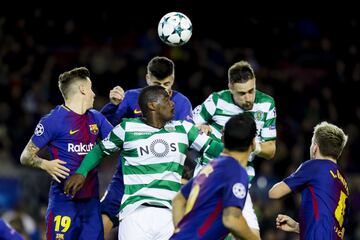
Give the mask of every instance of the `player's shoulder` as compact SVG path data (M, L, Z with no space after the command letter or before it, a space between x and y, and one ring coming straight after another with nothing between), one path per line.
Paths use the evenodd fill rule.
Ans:
M229 168L233 168L241 170L239 171L244 171L246 172L245 168L241 166L241 165L237 160L232 157L228 156L226 156L220 155L222 156L218 157L220 162L224 165L228 167Z
M87 111L91 114L96 115L101 115L103 114L98 111L99 110L94 109L90 109Z
M95 109L89 109L87 112L87 114L91 115L96 119L105 119L105 117L102 113Z
M57 121L61 119L66 115L67 115L70 110L68 109L63 105L57 105L56 107L51 110L50 111L50 112L42 117L42 120L51 121Z
M223 90L219 91L211 93L205 101L206 102L212 101L212 103L213 101L216 105L218 101L220 99L231 99L231 94L229 90Z
M174 99L178 100L177 101L181 100L183 101L190 102L190 100L185 95L178 91L174 90L172 90L172 94L171 98Z
M134 89L130 89L126 91L125 92L125 97L129 97L138 96L140 93L142 89L143 88L138 88Z
M260 103L271 103L273 105L275 102L274 98L271 96L270 95L258 90L256 90L255 102Z
M166 128L170 128L173 127L173 128L178 130L187 132L195 126L194 124L186 120L171 120L166 124ZM183 130L180 130L181 129Z
M185 120L173 120L169 121L166 125L180 126L184 126L184 125L188 126L192 126L193 124Z
M215 92L212 94L218 95L220 97L224 97L231 96L231 93L229 89L224 89L226 90L217 91L219 92Z
M300 169L309 169L317 171L319 164L320 164L322 163L318 160L310 159L311 160L307 160L301 163L301 164L296 171L298 171Z
M236 173L239 174L247 174L246 170L245 169L238 161L233 158L229 156L220 155L220 156L215 159L216 163L216 168L220 169L226 174Z
M229 103L233 102L232 97L230 90L226 89L227 90L222 90L217 92L213 92L210 96L212 96L212 98L214 101L218 101L220 99L226 102L231 102Z
M118 124L124 127L127 125L132 124L138 125L139 124L146 124L140 119L142 118L122 118L121 122Z

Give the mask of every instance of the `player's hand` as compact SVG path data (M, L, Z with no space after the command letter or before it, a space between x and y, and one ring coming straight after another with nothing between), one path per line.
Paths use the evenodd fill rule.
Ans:
M74 197L77 192L83 187L85 181L85 177L82 175L77 173L73 175L65 182L64 191L64 193L67 195L71 195L69 196Z
M206 124L202 125L199 125L197 126L201 134L202 133L203 133L207 135L210 135L212 131L211 127L209 125L205 125Z
M281 230L288 232L295 232L299 233L299 225L295 220L290 217L286 215L279 214L276 219L276 227Z
M60 183L62 181L58 178L62 178L65 179L69 174L70 170L67 167L63 166L67 163L66 162L59 159L48 161L50 160L43 160L40 167L44 170L50 175L51 175L53 179Z
M114 87L111 91L110 89L109 98L111 103L115 105L119 105L122 101L124 98L124 90L119 86Z

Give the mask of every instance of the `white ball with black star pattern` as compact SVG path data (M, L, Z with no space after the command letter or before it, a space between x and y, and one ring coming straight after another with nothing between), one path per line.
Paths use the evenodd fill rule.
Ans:
M187 16L182 13L178 12L171 12L163 16L160 21L158 25L158 34L161 40L168 45L173 46L180 46L188 42L191 37L192 33L192 24L190 20Z

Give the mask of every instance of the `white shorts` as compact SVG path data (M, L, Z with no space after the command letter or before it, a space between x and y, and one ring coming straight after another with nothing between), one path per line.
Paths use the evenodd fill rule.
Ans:
M251 198L250 193L248 193L246 199L244 207L242 213L250 228L258 230L260 230L258 220L254 210L253 205Z
M167 208L162 208L146 206L141 205L134 211L129 215L124 218L119 224L119 228L118 237L119 240L148 240L152 239L163 240L168 240L174 232L174 228L172 218L172 211Z

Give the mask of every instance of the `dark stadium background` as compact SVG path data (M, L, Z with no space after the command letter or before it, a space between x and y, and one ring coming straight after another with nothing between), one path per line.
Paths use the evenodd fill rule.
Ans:
M145 85L144 77L146 64L153 56L164 55L174 60L176 67L176 89L188 96L195 108L212 92L227 88L227 69L235 62L246 58L254 67L257 78L257 87L275 98L277 109L277 152L274 161L255 160L257 175L251 190L255 207L258 214L263 239L296 239L297 235L280 232L275 227L276 213L285 213L297 218L300 196L292 196L280 201L270 201L267 197L267 191L272 185L297 168L301 162L307 159L313 126L323 120L330 121L344 128L350 138L340 160L341 167L345 171L350 188L350 216L345 239L360 239L360 174L359 154L360 142L359 134L360 106L358 95L360 88L359 17L353 14L340 13L323 11L302 14L277 10L261 15L253 8L230 4L193 3L189 1L153 1L128 5L123 7L87 5L75 8L70 5L48 8L36 7L0 10L0 211L0 215L12 219L12 224L27 233L33 239L39 239L44 230L44 211L47 205L47 193L50 179L45 173L38 170L22 167L19 162L19 157L40 117L62 101L57 85L58 74L78 66L89 67L97 96L95 106L98 110L106 102L109 90L116 85L121 85L125 90ZM193 35L189 43L179 48L168 47L159 40L156 30L158 22L163 15L172 11L181 11L191 19L193 24ZM101 165L101 189L102 193L110 180L117 158L113 157ZM18 219L27 219L23 223Z

